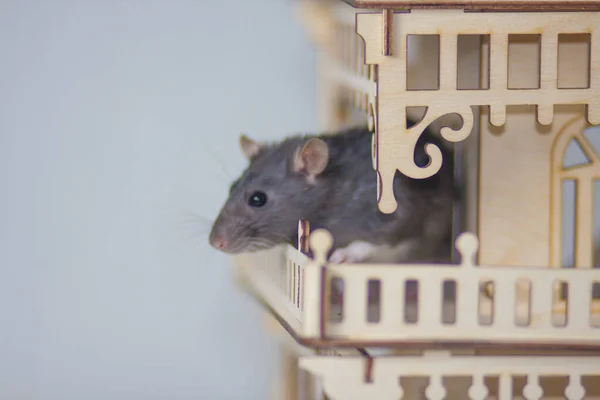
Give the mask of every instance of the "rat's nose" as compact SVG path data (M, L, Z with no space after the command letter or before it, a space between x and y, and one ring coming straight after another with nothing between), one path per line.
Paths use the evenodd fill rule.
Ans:
M211 241L211 245L215 248L219 250L222 250L226 248L227 247L227 243L226 240L219 236L215 236Z

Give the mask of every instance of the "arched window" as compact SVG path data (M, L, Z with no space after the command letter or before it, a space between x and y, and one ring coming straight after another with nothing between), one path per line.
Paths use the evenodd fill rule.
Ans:
M554 145L552 157L552 230L553 242L551 248L551 259L553 267L573 268L583 268L600 267L600 260L596 255L595 244L600 245L600 179L600 127L589 127L583 118L579 117L567 123L558 135Z

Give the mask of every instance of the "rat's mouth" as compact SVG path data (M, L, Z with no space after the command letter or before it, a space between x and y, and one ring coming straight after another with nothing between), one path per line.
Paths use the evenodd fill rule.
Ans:
M280 243L274 241L262 238L253 238L252 240L232 241L225 237L220 235L211 235L209 242L212 247L226 254L235 255L245 253L252 253L273 248Z

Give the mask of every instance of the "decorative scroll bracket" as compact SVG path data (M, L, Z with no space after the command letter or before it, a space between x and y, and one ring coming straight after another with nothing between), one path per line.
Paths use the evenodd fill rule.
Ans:
M378 13L357 13L357 34L365 41L365 63L377 66L377 109L372 113L378 117L375 124L374 163L378 172L378 204L381 211L387 214L394 212L398 206L393 193L393 181L396 170L413 179L424 179L438 172L442 164L441 152L434 145L427 145L426 151L430 158L430 164L422 168L414 164L414 147L423 130L431 121L448 114L459 114L463 119L463 127L451 133L449 128L443 128L441 134L447 141L458 142L468 137L473 126L472 106L490 106L490 124L498 126L506 122L506 107L510 105L536 105L539 124L546 125L552 122L555 104L579 104L587 106L587 119L592 125L600 124L600 56L600 13L567 12L529 14L525 13L506 13L499 19L497 14L465 13L460 10L423 10L401 13L386 10ZM541 31L541 45L540 88L536 90L508 89L508 36L514 32L537 34ZM559 34L581 33L590 32L590 86L582 89L558 89L557 58L557 38ZM457 76L458 68L457 51L458 35L490 35L490 86L488 90L457 90ZM407 90L407 39L408 35L439 35L440 41L439 89L435 90ZM426 119L410 129L406 129L406 107L428 107ZM509 18L512 24L504 23Z

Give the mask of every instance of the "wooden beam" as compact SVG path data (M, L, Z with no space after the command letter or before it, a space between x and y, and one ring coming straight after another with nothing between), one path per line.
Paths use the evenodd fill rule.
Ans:
M436 0L342 0L346 3L356 8L385 9L460 9L478 11L600 11L600 1L596 0Z

